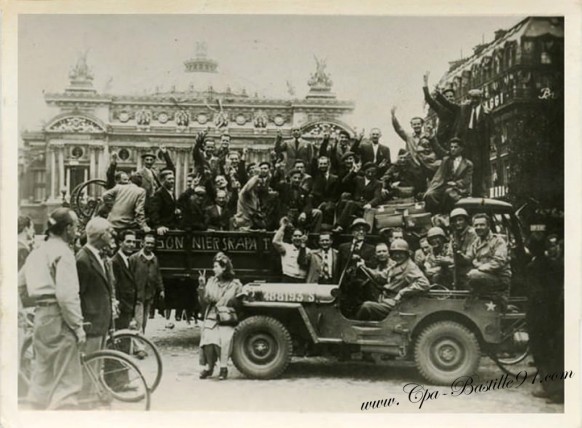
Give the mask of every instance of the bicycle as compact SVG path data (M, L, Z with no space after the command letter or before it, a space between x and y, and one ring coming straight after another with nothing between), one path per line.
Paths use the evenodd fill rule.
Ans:
M145 380L150 393L153 393L160 383L163 372L163 368L161 356L158 349L150 340L146 338L137 330L127 330L109 331L105 344L105 350L120 352L126 358L139 369ZM30 381L31 363L34 358L33 343L33 338L31 334L24 340L20 355L19 376L26 386Z
M137 365L124 352L108 349L104 349L88 354L80 353L84 375L91 383L96 396L99 402L107 404L114 400L124 403L143 403L145 410L149 410L151 402L151 392L144 376ZM32 335L26 339L22 348L20 358L19 377L26 385L30 385L32 363L34 359L34 349L32 345Z

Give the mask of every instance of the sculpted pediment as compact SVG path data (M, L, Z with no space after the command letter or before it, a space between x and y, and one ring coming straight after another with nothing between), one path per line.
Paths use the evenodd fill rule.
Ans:
M68 116L58 118L52 121L45 129L50 132L62 132L85 133L97 133L106 132L105 126L96 120L83 116Z

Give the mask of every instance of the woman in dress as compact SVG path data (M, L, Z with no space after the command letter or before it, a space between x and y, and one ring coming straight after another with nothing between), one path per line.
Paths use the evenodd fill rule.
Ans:
M227 363L232 351L232 340L234 332L234 325L219 325L217 307L225 307L236 308L239 302L238 298L242 293L243 287L239 280L235 279L231 260L223 253L218 253L214 259L213 266L214 276L206 280L204 271L199 277L199 294L202 306L206 306L203 327L200 344L200 364L205 368L200 374L200 378L204 379L212 375L216 361L220 360L219 380L227 379Z

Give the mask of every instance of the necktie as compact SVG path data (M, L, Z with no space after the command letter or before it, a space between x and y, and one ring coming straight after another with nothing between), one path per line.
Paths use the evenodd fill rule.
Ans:
M295 141L295 145L296 151L298 151L300 142L299 143L299 139L296 139Z
M469 125L468 127L469 129L473 129L476 124L476 107L473 107L472 110Z
M324 279L329 279L330 277L329 267L328 258L328 254L326 250L323 255L323 262L322 271Z

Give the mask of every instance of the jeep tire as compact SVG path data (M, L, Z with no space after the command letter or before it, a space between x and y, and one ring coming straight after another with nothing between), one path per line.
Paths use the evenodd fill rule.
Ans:
M474 334L466 327L456 322L450 321L441 321L430 325L423 329L416 340L414 351L414 359L418 370L424 379L433 384L440 385L449 385L458 378L462 376L470 376L474 374L479 366L481 355L478 341Z
M285 370L290 362L292 353L292 343L290 334L281 322L273 318L265 316L252 316L242 321L237 327L234 334L232 359L238 370L248 377L258 379L272 379L281 375Z

